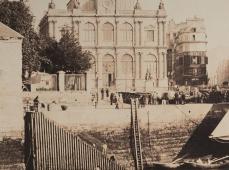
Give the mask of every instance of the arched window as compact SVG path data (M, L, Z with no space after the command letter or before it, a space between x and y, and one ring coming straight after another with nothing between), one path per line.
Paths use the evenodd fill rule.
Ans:
M145 56L144 61L144 69L145 67L144 73L147 79L156 79L157 77L157 60L155 56L150 54L150 55Z
M145 40L148 42L153 42L154 40L154 28L151 24L150 26L145 27L145 37L146 35Z
M94 44L95 42L95 28L93 24L91 23L86 23L84 26L84 31L83 29L84 35L84 42L91 43L89 44Z
M123 43L124 42L132 42L133 38L133 30L132 26L128 23L124 23L122 26L120 32L121 30L121 35Z
M126 53L123 57L122 55L121 62L121 70L122 68L121 73L122 74L124 78L132 78L133 76L133 60L132 56L131 56L127 54Z
M114 40L114 29L113 25L109 23L105 23L103 26L103 40L106 42L113 42Z

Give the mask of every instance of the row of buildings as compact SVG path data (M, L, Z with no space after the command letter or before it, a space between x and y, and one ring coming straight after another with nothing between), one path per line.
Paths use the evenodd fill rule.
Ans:
M168 66L168 77L171 84L175 83L181 85L202 85L208 83L207 68L206 67L208 63L207 50L207 38L206 29L204 25L204 20L198 17L194 17L188 19L184 22L177 24L172 20L168 23L168 31L167 36L168 48L167 52Z
M91 81L89 82L93 88L108 88L122 90L141 90L143 89L152 90L156 88L166 88L170 85L178 84L181 85L197 85L207 83L207 77L206 66L207 62L206 49L206 34L203 20L198 18L189 19L184 23L176 24L172 21L168 23L166 22L167 14L163 1L160 2L159 7L155 10L146 10L142 8L142 0L70 0L65 9L56 9L54 1L49 2L48 10L39 25L41 34L59 40L65 32L70 32L78 38L83 50L89 50L92 56L94 65L88 73Z

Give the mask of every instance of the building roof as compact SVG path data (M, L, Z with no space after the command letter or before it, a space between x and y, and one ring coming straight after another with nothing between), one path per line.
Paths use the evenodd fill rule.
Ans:
M1 22L0 23L0 39L11 39L9 38L19 39L23 38L23 36L17 32L12 29Z

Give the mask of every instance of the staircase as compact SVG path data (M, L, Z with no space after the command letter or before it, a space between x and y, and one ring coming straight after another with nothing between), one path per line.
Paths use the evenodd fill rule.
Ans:
M135 100L131 100L131 133L132 131L131 137L133 141L132 142L132 147L133 153L135 164L135 169L138 170L143 170L143 162L142 153L141 142L139 126L138 121L137 109L138 101L137 99L133 99Z

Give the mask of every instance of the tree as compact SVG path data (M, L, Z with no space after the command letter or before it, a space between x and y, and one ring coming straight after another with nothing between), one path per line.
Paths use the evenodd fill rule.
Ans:
M27 70L30 74L32 71L36 71L39 70L41 61L42 59L38 54L40 42L39 37L35 31L34 32L33 23L33 17L30 12L29 8L21 1L14 1L2 0L4 1L0 1L0 21L24 36L22 47L22 52L23 58L22 65L23 71Z
M64 71L68 73L83 73L91 68L91 57L90 52L86 51L82 51L82 48L79 43L77 39L71 34L67 32L66 32L60 40L59 42L56 41L50 38L46 39L43 47L40 54L43 58L47 58L50 62L51 63L42 63L42 67L46 72L55 73L58 71Z

